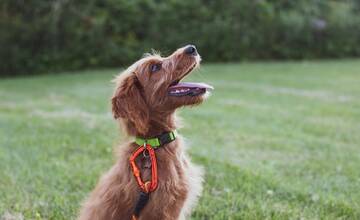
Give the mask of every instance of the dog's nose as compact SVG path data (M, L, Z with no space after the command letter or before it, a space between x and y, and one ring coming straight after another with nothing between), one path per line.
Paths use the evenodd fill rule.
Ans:
M192 55L197 55L197 50L195 46L193 45L188 45L185 49L185 51L184 49L185 54Z

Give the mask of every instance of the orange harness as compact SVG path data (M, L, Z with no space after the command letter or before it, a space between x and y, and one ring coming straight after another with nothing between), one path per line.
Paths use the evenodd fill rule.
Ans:
M151 192L155 191L158 185L157 162L155 151L155 149L171 142L175 140L177 135L176 131L172 131L168 132L165 132L157 136L150 138L144 139L146 138L136 137L135 143L139 146L130 157L129 160L131 167L133 173L136 179L137 183L141 189L140 195L135 207L132 217L132 220L136 220L139 216L141 211L147 203ZM137 166L135 160L142 153L145 158L150 158L151 164L151 177L149 181L144 182L141 178L141 172Z
M140 195L140 197L138 201L133 215L132 216L132 220L137 220L140 213L148 201L150 193L156 190L158 182L157 173L157 164L155 152L153 148L148 144L144 144L144 146L141 146L131 155L130 160L130 164L134 175L139 186L142 190L143 191ZM149 181L144 182L141 178L141 174L139 169L136 164L135 160L142 152L145 157L145 155L146 150L147 151L151 161L151 180Z
M153 148L148 144L145 145L140 147L131 155L130 160L131 168L139 186L143 191L143 192L148 193L153 192L157 187L158 180L157 177L157 164L155 152ZM148 181L144 183L142 179L141 180L141 175L140 171L135 162L135 160L141 153L145 152L146 149L148 151L151 162L151 181Z

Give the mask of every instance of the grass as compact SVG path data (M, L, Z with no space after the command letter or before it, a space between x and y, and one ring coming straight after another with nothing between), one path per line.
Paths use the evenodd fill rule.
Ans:
M204 166L206 170L205 190L191 219L360 219L360 60L343 60L338 61L225 64L207 64L190 78L196 81L204 81L213 85L216 89L208 101L199 107L182 109L181 113L186 125L179 131L187 138L190 145L189 151L195 162ZM109 98L112 92L111 79L118 70L104 70L41 76L29 78L0 79L0 219L74 219L79 208L79 204L94 186L100 174L109 168L113 162L112 149L121 139L121 135L110 113Z

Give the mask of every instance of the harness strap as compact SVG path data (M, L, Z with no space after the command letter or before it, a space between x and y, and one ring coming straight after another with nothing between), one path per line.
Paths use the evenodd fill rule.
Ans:
M155 152L153 148L148 144L147 143L145 147L141 146L131 155L130 160L130 164L132 168L132 170L138 184L142 190L142 191L147 193L152 192L157 188L157 165ZM147 188L141 177L140 171L136 164L135 159L146 150L148 151L151 162L151 177L150 186Z
M130 165L137 183L141 189L141 191L132 216L132 220L137 220L141 212L146 205L149 200L150 193L156 190L158 184L157 163L155 149L163 145L171 142L176 139L176 131L170 131L172 132L164 133L155 137L147 139L137 137L135 141L139 146L129 158ZM141 154L145 155L146 151L151 162L151 180L144 182L141 178L141 172L137 166L135 161L137 157Z
M150 195L149 193L141 192L140 193L139 198L135 207L135 209L133 215L135 218L139 216L141 211L146 205L149 199L149 195Z
M157 164L155 152L153 148L148 144L145 145L140 147L134 152L130 158L130 162L132 170L138 184L142 191L141 191L132 216L132 220L137 220L138 217L143 208L145 207L149 199L149 197L150 193L154 191L157 187ZM151 162L151 180L144 183L142 179L141 178L141 174L139 169L136 164L135 159L142 153L144 152L147 151L149 155Z

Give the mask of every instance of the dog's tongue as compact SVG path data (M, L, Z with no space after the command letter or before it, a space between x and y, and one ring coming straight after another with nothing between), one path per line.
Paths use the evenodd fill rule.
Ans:
M211 86L205 83L201 83L185 82L179 82L179 83L173 86L170 87L175 89L180 88L200 88L210 90L212 90L215 89Z

